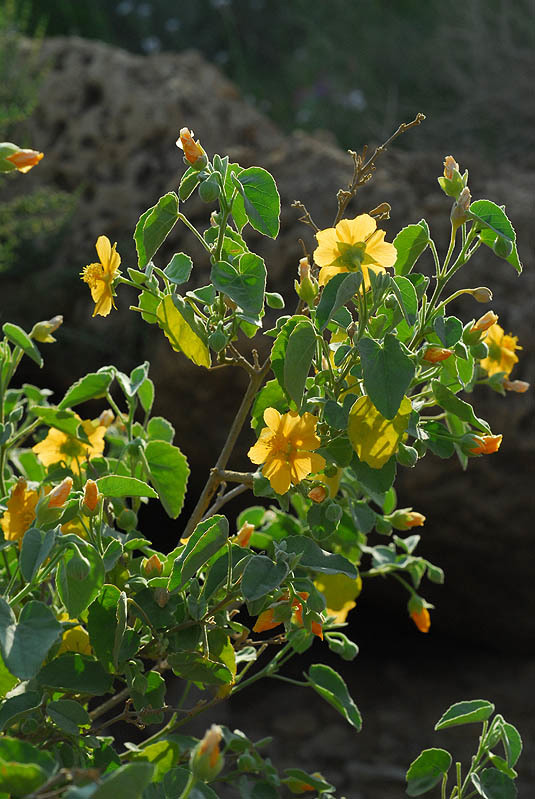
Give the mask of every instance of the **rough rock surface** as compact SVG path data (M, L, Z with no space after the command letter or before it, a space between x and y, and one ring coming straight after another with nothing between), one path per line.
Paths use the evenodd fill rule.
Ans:
M176 189L183 165L174 143L180 126L193 128L209 152L227 153L243 165L261 164L276 176L283 206L281 235L275 243L254 233L250 243L267 259L270 289L282 291L293 306L292 287L302 236L311 250L314 240L290 204L300 198L321 228L332 224L336 190L350 179L351 160L324 135L282 134L269 120L244 102L235 87L194 51L143 57L77 38L45 39L41 53L45 70L38 107L25 130L33 146L47 153L39 168L17 184L17 192L40 184L78 193L79 202L71 224L49 267L31 276L31 285L38 298L40 319L63 311L66 321L56 350L45 353L60 390L84 372L113 360L124 370L149 357L158 391L158 410L173 419L179 443L201 475L213 462L226 426L237 405L243 375L232 372L209 375L173 355L165 339L126 309L135 296L122 289L118 301L120 311L103 320L90 318L88 290L77 278L81 267L95 259L93 244L102 233L117 241L124 267L137 265L131 235L139 215L168 190ZM448 586L426 592L440 606L434 617L436 630L488 643L509 641L519 648L533 651L535 638L535 601L532 589L533 465L535 434L533 427L533 393L502 398L479 390L478 410L505 439L499 454L470 462L468 478L455 462L443 462L430 456L416 470L404 470L400 482L400 501L428 515L421 551L446 569ZM532 331L534 283L533 175L523 173L522 164L484 163L476 153L459 153L445 130L443 153L408 153L395 148L379 160L375 180L358 196L354 212L366 211L386 200L392 205L392 219L386 225L390 241L402 225L427 217L440 248L447 246L449 203L436 184L444 154L452 152L463 166L470 167L472 195L504 203L517 231L525 272L520 280L511 267L488 252L478 253L467 280L472 286L487 285L495 292L493 306L505 328L516 333L525 349L514 376L535 382ZM1 316L31 325L37 312L27 306L27 285L21 286L16 275L2 277ZM185 249L195 254L198 285L207 281L207 265L190 234L177 225L161 254L162 267L173 252ZM382 584L370 590L369 622L399 606L400 594ZM191 220L202 227L210 210L195 198L186 206ZM464 319L478 316L487 309L466 298L457 306ZM210 429L205 426L206 402L219 422ZM242 449L234 466L247 466Z

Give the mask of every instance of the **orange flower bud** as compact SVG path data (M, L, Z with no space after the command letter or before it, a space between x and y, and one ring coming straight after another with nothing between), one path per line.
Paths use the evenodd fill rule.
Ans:
M222 737L222 731L220 726L213 724L205 734L203 738L191 752L190 759L190 768L193 776L198 780L204 782L208 782L214 779L219 773L223 767L224 763L224 759L220 751L219 747Z
M396 530L403 531L410 529L417 526L423 526L426 518L423 514L414 511L410 508L405 509L400 509L385 517L392 525Z
M505 390L510 391L517 393L525 393L529 389L530 385L529 383L524 381L518 380L510 381L505 377L503 381L503 386Z
M452 180L454 176L454 170L459 171L459 165L456 161L453 156L450 155L445 157L444 164L444 177L449 180Z
M500 447L502 439L502 435L485 435L481 436L478 436L473 439L477 446L469 449L470 454L475 455L492 454L498 451Z
M499 317L491 310L487 312L475 322L471 329L471 332L483 332L489 329L493 325L497 322Z
M492 293L490 289L486 287L476 287L478 288L466 290L477 302L482 303L487 303L492 301L493 297Z
M105 409L107 410L102 411L98 418L98 425L103 426L107 428L111 426L114 421L115 417L113 413L110 409Z
M323 502L326 498L328 494L327 489L323 486L317 486L313 488L308 492L308 498L314 502L319 504Z
M199 141L195 142L193 138L194 132L189 130L186 126L180 130L179 138L176 143L177 147L183 150L185 158L191 165L200 166L200 161L205 160L201 167L205 165L207 161L205 153Z
M157 554L153 554L151 557L143 559L141 565L141 570L144 576L149 579L153 577L156 577L161 575L163 569L163 565L159 558Z
M323 640L323 631L321 623L320 623L316 621L312 621L311 624L311 630L313 634L317 636L322 640Z
M18 171L25 173L29 171L33 166L37 165L44 156L44 153L31 149L22 149L5 157L6 160L12 163Z
M449 349L433 346L427 348L422 360L432 363L440 362L450 357L453 353L453 351Z
M252 628L254 632L260 633L274 628L280 625L282 623L279 621L274 621L274 613L272 608L268 608L268 609L262 612L258 617L255 624Z
M235 540L238 545L242 547L248 547L250 539L255 529L255 525L245 522L240 529L237 534Z
M83 510L91 513L95 512L98 506L100 498L97 484L94 480L88 479L84 487Z
M71 477L67 477L54 489L53 489L47 497L47 504L48 508L61 508L67 499L71 491L73 483L73 479Z
M418 610L413 610L410 614L411 618L420 632L426 633L429 631L431 623L430 619L430 615L427 608L423 607Z
M468 211L471 201L471 195L470 191L468 187L464 187L461 193L457 202L458 208L463 212Z
M58 315L47 321L42 321L35 324L30 333L30 337L42 343L54 343L56 340L51 334L57 330L63 322L63 315Z

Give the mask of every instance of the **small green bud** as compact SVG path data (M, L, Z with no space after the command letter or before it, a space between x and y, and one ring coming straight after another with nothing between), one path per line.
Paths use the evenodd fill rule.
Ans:
M408 446L400 442L396 456L396 460L400 465L411 468L415 466L418 460L418 452L416 448L412 446Z
M218 198L220 191L219 183L218 183L216 175L212 174L204 181L200 183L198 189L201 200L206 203L212 203Z
M388 520L383 517L377 516L375 524L375 529L377 533L384 535L390 535L392 532L392 524Z
M324 468L323 472L324 472L325 476L331 478L336 476L338 472L338 467L331 463L328 463Z
M128 532L136 528L138 521L137 515L133 510L125 508L121 512L116 520L118 527L126 532Z
M495 255L504 259L508 258L511 254L513 250L513 242L508 239L498 236L495 241L492 249Z
M217 329L212 332L208 339L208 343L211 349L212 349L216 352L221 352L226 346L228 342L229 338L225 333L220 325Z

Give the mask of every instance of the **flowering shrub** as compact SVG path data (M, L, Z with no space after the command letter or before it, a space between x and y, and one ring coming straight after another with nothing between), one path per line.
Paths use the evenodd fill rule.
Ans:
M376 223L389 216L387 203L349 220L344 215L350 201L371 176L380 148L370 157L352 152L354 171L348 190L340 190L334 225L320 230L305 209L303 219L313 233L298 270L296 311L281 315L267 334L273 342L263 362L248 344L264 325L265 307L283 309L283 297L266 289L268 272L263 259L248 248L247 226L274 239L279 231L280 200L274 178L262 167L243 168L216 154L211 159L186 127L178 139L187 167L176 192L169 192L140 217L134 233L139 263L122 275L120 254L104 234L96 242L99 261L82 269L94 303L93 315L107 316L115 306L116 289L125 282L140 292L134 311L163 332L173 350L202 368L233 367L245 370L250 381L223 446L189 520L179 524L172 552L159 552L139 527L140 504L157 499L173 520L181 515L190 470L168 420L152 414L155 390L146 361L127 375L110 365L80 377L54 405L47 389L13 383L22 356L44 363L37 343L51 344L62 317L36 324L30 333L5 322L0 347L0 525L1 529L0 596L0 796L105 799L111 795L163 799L217 796L218 782L232 783L241 797L277 797L283 789L333 798L335 788L320 775L296 768L280 773L245 734L213 724L201 741L177 733L189 720L264 677L282 679L317 692L358 732L362 717L342 677L330 666L315 663L298 681L285 676L284 666L318 639L344 660L353 661L359 649L344 631L367 579L380 575L398 580L407 591L407 616L423 634L430 630L432 606L425 599L425 580L442 583L443 570L417 554L419 534L397 535L425 525L425 516L411 508L398 508L394 486L397 468L412 468L430 451L444 458L456 455L464 469L470 458L495 454L502 440L466 399L477 384L502 392L526 390L527 384L509 380L519 350L516 337L504 334L493 311L464 323L449 312L449 304L463 292L484 303L493 297L487 287L465 288L448 295L447 284L482 245L520 273L515 233L503 209L487 199L471 201L467 177L449 155L439 185L453 199L450 247L441 259L425 219L407 226L390 243ZM437 729L473 722L483 723L477 753L464 773L457 763L450 797L511 797L521 745L519 733L483 699L455 703L438 722ZM188 253L176 253L165 267L158 266L157 252L176 223L186 224L202 245L211 270L209 285L187 289L194 265ZM453 759L445 749L428 749L413 762L407 773L407 795L418 796L440 785L445 798ZM119 721L158 728L140 744L120 748L111 734ZM250 471L238 472L228 468L237 437L248 420L251 426ZM196 230L180 208L195 190L213 208L204 230ZM25 171L43 156L0 144L0 169ZM235 532L221 508L245 490L263 500L239 514ZM168 705L165 674L185 681L180 703ZM430 251L436 269L432 280L416 270L423 252ZM94 400L94 418L82 419L74 408ZM195 704L187 701L192 684L204 694ZM387 142L422 120L420 115Z

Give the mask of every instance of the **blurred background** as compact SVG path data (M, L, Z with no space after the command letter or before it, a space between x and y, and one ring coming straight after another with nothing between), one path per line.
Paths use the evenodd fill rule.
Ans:
M470 174L471 195L504 204L518 234L518 249L525 268L522 277L489 253L478 253L462 285L489 285L495 298L491 306L524 348L512 377L535 382L533 329L534 257L535 0L466 0L462 3L372 0L198 0L188 3L165 0L3 0L0 4L0 137L46 152L42 163L28 175L0 183L0 317L30 329L35 321L64 313L57 344L45 351L45 378L56 399L81 375L111 362L126 371L148 358L157 388L157 411L171 420L192 467L191 497L203 483L239 402L242 375L204 372L176 357L160 334L127 309L136 297L122 286L116 314L93 320L88 288L78 279L82 266L95 260L94 241L103 234L116 241L124 267L137 265L132 233L139 215L166 191L175 190L184 167L174 143L181 126L191 127L209 152L227 153L244 166L260 164L276 175L283 206L281 236L273 243L253 233L250 245L267 259L270 291L280 291L293 308L293 284L302 236L311 250L315 243L290 203L302 200L320 227L330 226L335 210L335 193L351 179L351 162L345 150L379 145L403 122L424 111L426 123L402 136L378 162L376 176L348 212L361 213L386 200L393 206L386 239L391 240L402 226L426 217L440 249L448 245L450 204L435 182L450 152ZM535 676L535 613L533 547L535 431L533 389L525 395L504 397L478 390L475 409L505 438L498 455L471 461L467 475L454 463L428 455L424 466L399 474L399 504L427 514L419 551L446 570L446 586L430 586L425 597L437 605L430 634L424 637L410 626L402 592L382 581L370 586L352 615L350 635L362 646L358 660L342 669L366 718L364 731L356 740L326 709L310 705L310 696L289 693L283 700L291 711L281 715L269 700L258 694L254 720L241 698L229 708L228 723L241 726L253 721L260 736L274 731L280 738L277 758L294 753L321 760L321 769L355 799L402 796L404 769L423 747L449 744L430 735L433 724L451 702L483 695L524 732L528 751L519 767L521 796L535 787L533 680ZM191 238L176 228L159 255L163 267L174 251L186 250L194 255L197 286L207 282L209 269ZM182 524L156 515L150 505L143 521L164 550L175 546ZM207 224L210 208L192 197L186 213L199 228ZM464 298L455 309L466 322L488 309ZM251 432L245 430L233 467L247 469ZM21 379L42 385L43 376L29 365ZM473 745L469 732L456 737L461 755ZM206 429L206 402L218 424Z

